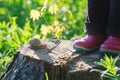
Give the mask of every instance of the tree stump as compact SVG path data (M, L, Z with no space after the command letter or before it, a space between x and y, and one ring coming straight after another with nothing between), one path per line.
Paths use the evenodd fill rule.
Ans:
M14 56L13 60L12 61L4 75L2 76L0 80L46 80L46 74L48 75L49 79L50 80L100 80L98 73L92 72L89 71L93 68L101 68L93 63L96 61L99 61L101 57L100 56L97 52L95 53L88 54L84 54L77 52L73 49L73 42L70 40L61 40L47 39L45 40L41 40L41 43L47 45L47 47L36 47L38 48L31 47L29 43L26 44L19 49L18 50Z

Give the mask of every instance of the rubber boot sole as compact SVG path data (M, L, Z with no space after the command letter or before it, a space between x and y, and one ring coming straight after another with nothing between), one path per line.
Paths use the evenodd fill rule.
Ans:
M79 52L84 53L90 53L94 52L99 51L99 47L98 47L91 49L87 49L82 47L74 46L73 47L74 49Z
M120 55L120 52L113 51L107 50L100 50L99 52L102 56L106 55L115 57L119 55Z

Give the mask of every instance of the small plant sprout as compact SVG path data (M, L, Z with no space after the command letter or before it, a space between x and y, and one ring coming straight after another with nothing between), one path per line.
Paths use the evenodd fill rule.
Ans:
M45 72L45 74L46 80L50 80L49 79L47 72Z
M105 70L93 69L91 71L99 72L101 77L101 80L104 80L102 79L106 78L110 80L120 80L120 74L117 72L120 71L120 68L116 66L116 64L118 60L119 56L118 56L115 58L111 57L113 56L108 57L106 54L103 59L100 60L100 62L95 62L96 64L102 66L104 69Z

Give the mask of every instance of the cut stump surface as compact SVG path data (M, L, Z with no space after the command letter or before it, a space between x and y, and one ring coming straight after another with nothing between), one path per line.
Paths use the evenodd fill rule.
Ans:
M73 49L73 42L70 40L60 40L49 39L45 40L41 40L41 43L47 45L47 47L42 47L32 48L29 43L26 44L19 49L18 50L14 57L14 58L4 75L1 78L1 80L46 80L46 74L48 75L49 79L50 80L100 80L99 76L95 72L91 72L89 71L93 68L99 68L99 66L95 65L94 62L100 60L100 56L97 52L95 53L88 54L84 54L77 52Z

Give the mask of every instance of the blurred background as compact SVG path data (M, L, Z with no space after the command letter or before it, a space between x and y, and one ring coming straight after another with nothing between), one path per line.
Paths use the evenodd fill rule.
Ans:
M84 35L84 22L86 19L87 12L86 7L87 0L0 0L0 76L4 73L15 53L16 50L30 39L33 37L36 37L43 38L44 35L44 38L55 38L66 39L70 39L73 37L80 35ZM63 28L62 26L57 27L56 28L56 36L58 37L55 37L48 32L49 33L44 33L42 32L46 32L48 28L44 28L46 27L50 27L48 25L49 24L53 25L56 20L60 22L58 23L65 27L64 28L65 29L60 29ZM30 16L32 15L36 15L36 13L30 14L32 9L40 12L40 15L37 16L40 17L35 19L37 20L33 20ZM56 10L55 14L51 14L49 8L50 10L50 6L55 7L56 5ZM44 8L43 14L41 16L41 9L42 9ZM41 26L43 26L43 25L47 25L43 28L41 30ZM55 6L53 6L51 5L55 4ZM44 2L47 1L47 3Z

